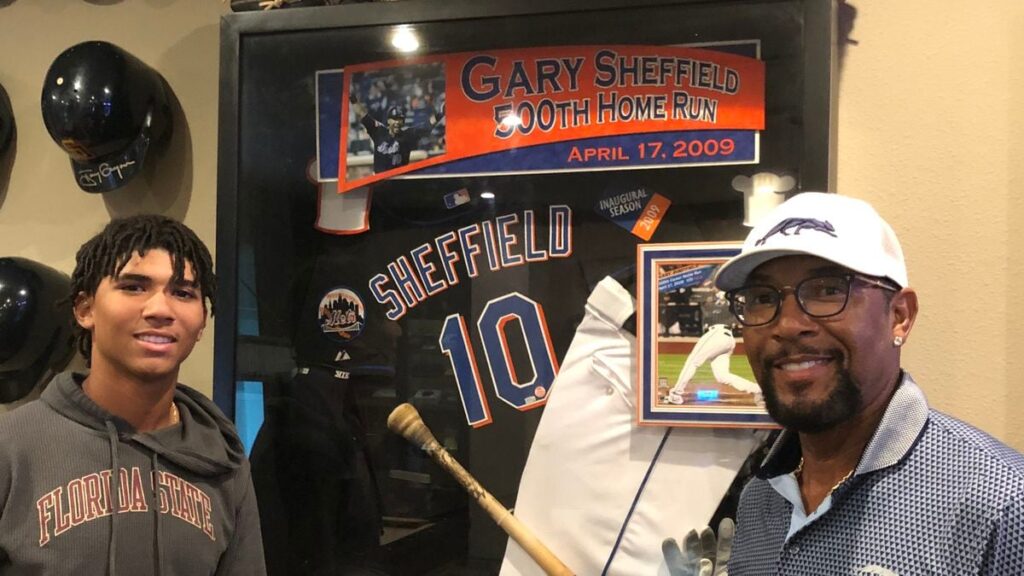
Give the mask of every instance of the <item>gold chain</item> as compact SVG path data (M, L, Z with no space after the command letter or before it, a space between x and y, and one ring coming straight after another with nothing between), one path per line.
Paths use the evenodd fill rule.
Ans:
M829 490L828 495L830 495L852 476L852 475L856 468L852 469L844 476ZM797 467L793 472L794 476L800 481L804 464L804 459L802 456Z
M171 411L170 415L171 419L171 426L178 424L180 419L180 415L175 403L172 400L171 407Z

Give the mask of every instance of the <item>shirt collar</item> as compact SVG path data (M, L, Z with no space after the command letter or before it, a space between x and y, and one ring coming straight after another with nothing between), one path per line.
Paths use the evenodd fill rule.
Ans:
M908 374L903 371L901 382L888 405L878 427L866 447L854 475L858 475L882 469L894 465L904 458L913 446L927 422L929 409L924 394ZM800 461L801 452L798 434L785 429L774 443L756 476L765 479L792 472Z

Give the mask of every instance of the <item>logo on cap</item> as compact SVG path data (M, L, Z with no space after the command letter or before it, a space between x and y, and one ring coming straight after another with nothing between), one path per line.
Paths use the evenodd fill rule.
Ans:
M318 319L321 330L325 335L331 336L343 341L348 341L357 337L362 331L365 325L365 310L362 299L352 290L338 287L325 294L320 303L318 310Z
M825 233L833 237L837 237L834 226L827 221L823 221L810 218L787 218L775 226L756 242L754 246L761 246L771 237L777 234L781 234L787 236L793 234L798 236L802 230L813 230Z

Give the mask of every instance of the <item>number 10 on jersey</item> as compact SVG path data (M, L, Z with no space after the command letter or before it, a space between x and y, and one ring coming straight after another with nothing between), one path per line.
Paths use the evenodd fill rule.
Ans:
M497 397L517 410L526 411L543 405L558 370L558 364L551 341L542 307L535 301L517 292L487 302L477 322L477 330ZM473 427L478 428L491 423L492 419L487 399L484 394L477 362L464 317L453 313L446 318L439 340L442 352L449 357L454 372L467 421ZM526 345L533 376L528 382L519 381L509 350L507 332L516 320Z

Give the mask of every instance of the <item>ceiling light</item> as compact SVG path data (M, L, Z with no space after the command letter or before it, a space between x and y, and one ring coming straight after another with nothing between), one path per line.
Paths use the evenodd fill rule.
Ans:
M408 53L417 51L420 46L419 39L410 26L402 25L395 30L391 38L391 42L392 46L401 52Z

